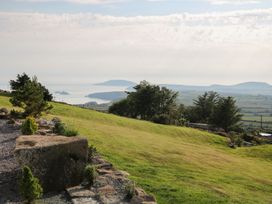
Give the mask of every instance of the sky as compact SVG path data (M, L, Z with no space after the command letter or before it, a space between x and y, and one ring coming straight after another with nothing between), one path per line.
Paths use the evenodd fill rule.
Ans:
M272 1L268 0L0 0L0 84L6 83L20 73L25 72L31 75L37 75L40 80L47 83L94 83L100 81L112 79L126 79L138 82L142 80L147 80L153 83L172 83L197 85L220 84L233 84L248 81L256 81L272 83Z

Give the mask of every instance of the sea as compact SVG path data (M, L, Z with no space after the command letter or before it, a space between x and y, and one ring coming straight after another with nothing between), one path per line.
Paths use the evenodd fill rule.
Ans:
M75 105L80 104L84 104L90 102L95 102L99 104L106 103L110 102L110 101L87 97L87 95L94 93L103 92L119 91L123 91L127 90L128 87L118 86L107 86L88 84L45 84L45 85L53 95L55 101L62 102ZM10 89L8 84L0 84L0 89L4 90L8 90ZM60 94L60 92L67 92L68 94L69 95Z

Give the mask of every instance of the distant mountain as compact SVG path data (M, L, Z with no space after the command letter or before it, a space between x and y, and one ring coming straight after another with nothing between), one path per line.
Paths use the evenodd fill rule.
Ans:
M201 86L189 86L185 85L167 84L163 84L160 86L164 86L170 89L177 91L198 91L202 92L207 91L213 91L221 93L243 94L254 95L272 95L272 87L270 84L261 82L244 82L246 83L242 83L233 85L221 85Z
M93 93L86 96L87 97L91 98L95 98L105 100L112 101L119 100L125 98L126 98L127 94L126 93L121 91L120 92L116 91L118 92L105 92Z
M107 81L100 83L95 84L95 85L102 86L119 86L128 87L135 86L136 84L135 82L124 80L111 80Z
M64 91L56 91L55 94L64 95L70 95L68 92Z

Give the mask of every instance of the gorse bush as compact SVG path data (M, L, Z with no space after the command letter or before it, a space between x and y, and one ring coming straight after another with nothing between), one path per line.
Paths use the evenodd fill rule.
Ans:
M21 131L23 135L32 135L36 133L38 129L38 126L34 118L32 117L28 117L23 123L21 127Z
M30 204L30 203L34 203L36 199L40 198L42 196L43 190L40 184L39 185L39 180L33 176L33 175L30 168L28 166L24 166L22 170L22 176L19 183L19 189L21 194L26 201Z
M85 167L84 174L85 178L89 185L91 186L93 185L96 178L98 174L97 175L96 167L93 165L88 165Z

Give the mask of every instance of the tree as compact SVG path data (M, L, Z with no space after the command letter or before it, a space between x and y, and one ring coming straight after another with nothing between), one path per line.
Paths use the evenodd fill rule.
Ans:
M219 98L219 95L215 92L205 92L203 95L199 96L197 100L194 100L194 110L192 110L196 112L193 114L198 117L194 119L198 120L196 122L204 123L208 123L213 112L216 104Z
M30 168L28 166L24 166L22 170L22 176L19 183L19 187L21 195L25 198L28 204L33 203L34 201L42 196L43 190L40 184L39 185L39 180L33 176L33 175Z
M128 117L132 117L136 114L133 114L133 110L131 109L133 109L132 104L130 104L128 99L123 99L123 100L116 102L109 107L109 111L110 113L122 116Z
M22 75L18 75L16 81L11 80L10 82L11 88L12 89L10 102L11 102L13 106L16 106L24 109L24 113L22 114L26 117L27 116L32 116L36 117L41 115L42 112L50 110L53 107L48 105L47 100L46 101L44 96L45 90L45 88L38 82L36 76L31 79L25 74Z
M31 78L25 73L24 73L20 75L18 73L17 78L17 80L11 80L10 82L11 90L17 90L24 86L28 83L31 82ZM45 86L44 86L40 83L38 83L42 90L43 90L44 100L47 101L52 101L53 99L52 93L51 95L49 91Z
M236 128L239 124L242 118L242 116L240 113L240 109L236 106L236 102L233 97L229 97L225 98L224 97L220 97L215 107L214 111L210 120L211 124L212 124L217 127L223 128L226 132L228 132Z
M189 106L185 108L184 113L184 118L188 121L194 123L200 122L199 121L199 116L197 110L195 106Z
M109 108L109 112L123 116L135 118L139 118L145 120L154 121L162 123L166 123L166 121L171 121L171 117L173 114L173 112L178 110L178 107L176 103L176 99L179 94L170 90L164 87L160 88L162 87L156 85L152 85L145 81L143 81L134 87L135 91L133 92L128 92L127 98L119 102L115 103Z

